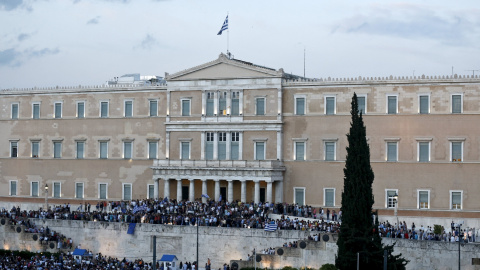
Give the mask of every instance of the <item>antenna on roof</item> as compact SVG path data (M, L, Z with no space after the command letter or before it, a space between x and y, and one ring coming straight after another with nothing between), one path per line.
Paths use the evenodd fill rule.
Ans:
M475 71L480 71L480 70L476 70L472 69L470 70L465 70L467 71L471 71L474 73L471 75L475 76Z

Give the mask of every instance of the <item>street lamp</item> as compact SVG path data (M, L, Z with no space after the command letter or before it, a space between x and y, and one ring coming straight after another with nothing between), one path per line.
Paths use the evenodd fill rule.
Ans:
M460 222L456 224L458 229L458 269L460 270L461 268L461 251L460 249L462 240L461 233L461 226L463 222Z
M45 183L45 208L47 212L48 210L48 188L49 188L47 183L46 185Z
M395 217L397 221L397 230L399 227L399 221L397 213L398 209L398 193L395 193L395 195L393 197L395 203L395 207L394 211Z

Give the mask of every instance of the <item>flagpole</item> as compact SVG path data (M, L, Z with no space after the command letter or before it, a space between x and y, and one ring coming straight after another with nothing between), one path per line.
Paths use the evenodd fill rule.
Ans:
M229 57L230 59L229 46L229 31L230 27L228 27L227 30L227 54ZM227 19L229 15L229 14L227 11ZM229 21L228 24L230 23Z

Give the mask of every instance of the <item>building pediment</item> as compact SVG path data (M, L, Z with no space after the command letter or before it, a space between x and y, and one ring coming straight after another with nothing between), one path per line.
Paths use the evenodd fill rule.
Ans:
M165 78L168 81L200 80L230 79L249 78L278 78L283 77L284 73L282 69L277 70L256 65L251 63L236 59L232 59L221 53L218 59L195 67L172 74L166 73Z

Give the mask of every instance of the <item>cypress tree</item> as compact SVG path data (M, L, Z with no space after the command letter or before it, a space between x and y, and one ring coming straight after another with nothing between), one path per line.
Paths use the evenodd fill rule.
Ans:
M341 207L342 213L340 231L337 242L338 248L338 254L336 260L336 267L342 270L353 269L357 269L357 253L360 253L360 269L383 269L383 258L384 250L387 250L388 258L388 269L405 269L406 261L400 257L401 255L394 256L391 254L393 250L393 246L383 246L381 239L378 233L378 219L373 220L372 208L374 201L372 186L374 178L374 174L370 164L370 153L366 138L366 128L364 124L362 115L358 109L358 102L356 94L354 93L351 104L351 126L347 137L348 141L347 154L344 172L344 187L342 192Z

